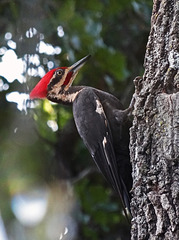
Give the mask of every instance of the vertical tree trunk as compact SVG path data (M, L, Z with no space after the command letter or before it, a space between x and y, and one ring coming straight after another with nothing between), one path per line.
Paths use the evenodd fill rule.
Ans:
M132 198L131 208L133 215L131 234L133 240L140 239L175 240L179 240L179 94L177 91L179 87L179 0L154 0L151 22L151 30L146 50L145 63L145 72L142 79L137 78L135 82L136 90L136 97L133 126L131 129L131 159L133 167L133 173L134 183L132 192L134 197Z

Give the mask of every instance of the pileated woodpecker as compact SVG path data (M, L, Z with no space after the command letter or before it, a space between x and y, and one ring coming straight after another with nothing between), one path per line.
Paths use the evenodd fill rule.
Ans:
M129 129L130 125L127 114L128 114L128 110L123 110L123 106L117 98L106 92L87 86L71 86L79 70L86 62L90 58L90 54L69 67L59 67L49 71L37 84L30 94L30 99L39 98L46 98L53 102L72 105L74 118L78 132L96 164L106 179L112 186L119 195L122 203L125 214L127 216L125 208L126 206L130 213L130 192L132 185L131 167L129 155Z

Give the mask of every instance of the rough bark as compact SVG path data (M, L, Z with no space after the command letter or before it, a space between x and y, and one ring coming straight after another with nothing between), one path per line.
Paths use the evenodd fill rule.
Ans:
M179 40L178 36L179 32L179 0L154 0L151 22L151 30L147 45L144 65L145 71L142 79L138 78L135 81L136 93L136 97L133 126L131 129L131 158L133 169L133 178L134 182L132 191L133 195L131 206L133 217L132 222L131 235L133 240L140 239L164 240L165 239L179 240L179 127L179 92L177 92L179 85Z

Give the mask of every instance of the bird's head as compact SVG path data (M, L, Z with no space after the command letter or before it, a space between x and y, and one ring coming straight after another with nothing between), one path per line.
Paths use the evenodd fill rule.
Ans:
M54 94L52 95L59 94L62 88L65 91L67 91L72 84L75 78L78 73L79 69L83 66L90 57L90 55L87 55L87 56L78 61L71 66L69 67L60 67L50 70L37 84L31 92L30 95L30 99L41 98L46 98L49 93L51 92Z

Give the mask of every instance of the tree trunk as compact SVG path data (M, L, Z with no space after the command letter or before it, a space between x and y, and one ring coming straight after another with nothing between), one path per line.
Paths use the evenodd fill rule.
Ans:
M133 126L131 129L131 158L133 169L133 180L134 180L132 192L133 196L131 207L133 216L131 234L133 240L140 239L175 240L179 240L179 127L179 92L177 93L179 86L179 44L178 40L179 28L179 0L154 0L154 4L151 21L151 29L146 50L145 63L145 71L142 79L136 78L135 82L136 92L136 97Z

